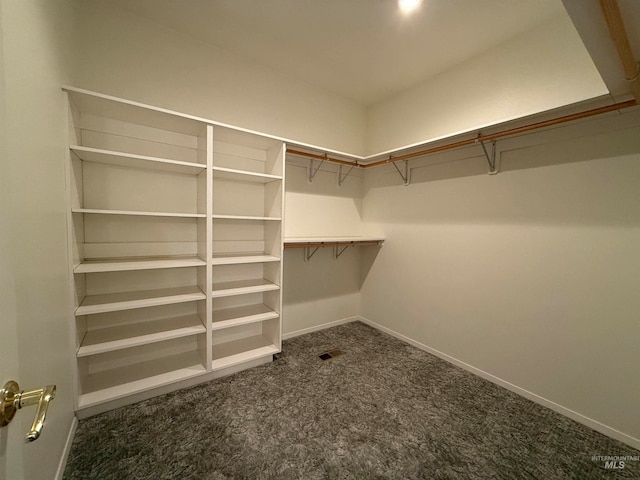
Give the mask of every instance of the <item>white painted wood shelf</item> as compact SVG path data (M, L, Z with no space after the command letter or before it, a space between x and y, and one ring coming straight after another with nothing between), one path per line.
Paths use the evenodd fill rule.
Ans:
M386 240L382 237L376 236L351 236L339 237L319 236L317 237L285 237L284 240L285 246L288 244L294 245L301 244L320 244L324 243L329 244L347 244L370 243L377 243L382 244Z
M237 365L238 364L277 353L281 350L269 339L262 335L258 335L225 343L213 345L213 354L212 369L217 370Z
M204 164L166 159L158 157L148 156L76 145L73 145L68 148L79 158L84 161L89 162L143 169L189 174L199 174L208 167Z
M227 168L214 166L213 169L214 177L220 179L246 182L265 183L282 180L282 176L275 175Z
M199 257L177 257L173 258L144 258L109 260L110 259L100 260L86 260L74 268L74 274L87 273L110 272L173 268L193 267L206 266L207 262Z
M213 219L232 220L241 220L262 221L280 221L283 219L280 217L258 216L229 215L214 214L212 217Z
M213 254L212 263L214 266L225 265L241 264L256 263L279 262L280 258L275 256L263 254L246 254Z
M86 296L80 305L76 310L76 316L86 315L165 305L194 301L205 300L207 295L197 286L181 287L140 291L133 291L109 294L91 295Z
M147 216L154 217L171 217L194 218L206 218L206 214L196 213L165 212L141 211L120 210L100 209L78 208L73 208L72 213L94 214L109 215Z
M215 298L256 293L279 290L279 286L265 279L254 279L250 280L246 280L226 282L214 283L212 295Z
M245 306L216 310L213 311L213 317L212 330L219 330L231 327L250 324L272 319L277 319L280 315L265 304L254 304Z
M152 360L106 370L88 375L84 378L83 392L79 399L79 408L85 408L153 389L191 378L206 373L206 368L201 362L201 354L195 351L178 354L164 357L158 360Z
M89 356L157 342L206 333L206 328L198 315L189 315L180 317L122 325L108 328L102 328L87 332L77 353L77 357Z

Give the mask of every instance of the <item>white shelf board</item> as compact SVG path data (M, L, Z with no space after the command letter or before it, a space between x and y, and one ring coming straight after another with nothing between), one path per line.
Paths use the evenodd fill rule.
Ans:
M86 377L83 383L83 393L79 400L79 408L85 408L173 383L206 373L206 370L201 362L201 354L197 351L189 352L112 369L93 374Z
M139 168L170 172L189 174L197 174L206 169L206 165L190 162L179 161L161 158L114 151L82 146L73 145L69 147L82 161L135 168Z
M275 256L262 254L213 254L212 264L215 266L220 265L244 264L251 263L277 262L281 259Z
M86 260L82 263L74 268L74 273L90 273L105 272L126 271L156 269L189 267L206 266L206 261L198 257L181 257L155 258L138 258L127 260L120 259L118 260Z
M73 208L71 213L97 214L116 215L143 216L170 217L195 218L205 218L207 214L191 213L159 212L141 211L118 210L102 209Z
M217 370L229 367L265 356L274 354L280 351L271 341L262 335L259 335L221 344L213 345L213 354L212 369Z
M214 283L212 295L215 298L253 293L258 293L267 291L278 290L279 286L265 279L251 279L253 280L248 280Z
M181 287L119 293L110 294L90 295L85 297L80 305L76 310L76 316L118 311L140 308L172 304L181 303L206 299L206 295L196 286L189 286L185 287Z
M246 182L259 183L268 183L274 181L282 180L282 176L246 171L213 166L214 179L222 179Z
M337 236L333 237L284 237L284 243L334 243L338 242L342 243L359 242L382 242L386 239L382 237L364 236L346 236L344 237Z
M182 337L206 333L206 328L197 314L180 317L122 325L115 327L92 330L87 332L77 353L77 357L81 357L103 353Z
M268 221L281 221L281 217L274 217L252 216L228 215L213 214L212 217L214 219L237 220L247 220Z
M212 329L216 330L269 320L278 318L279 314L264 304L254 304L245 306L216 310L213 311L213 318Z

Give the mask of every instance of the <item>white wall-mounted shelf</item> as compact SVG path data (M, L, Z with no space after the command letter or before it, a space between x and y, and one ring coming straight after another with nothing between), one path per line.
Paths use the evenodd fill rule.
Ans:
M274 217L254 216L232 215L222 215L216 214L212 216L213 219L236 220L240 220L263 221L280 221L283 219L280 217Z
M215 283L213 285L213 298L219 298L223 297L241 295L279 290L279 286L265 279L257 279L253 280L245 280L225 282Z
M342 237L338 236L334 237L325 236L321 237L284 237L285 248L290 245L319 244L360 244L365 243L369 244L373 243L382 244L386 240L382 237L370 236L358 236Z
M180 287L140 291L133 291L120 293L93 295L87 295L76 310L76 316L86 315L126 310L130 309L143 308L195 301L206 300L206 294L202 292L198 286L192 286L190 287Z
M207 333L201 319L196 315L181 317L129 324L108 328L101 328L87 332L77 353L77 357L81 357L109 352L142 345L194 335Z
M260 173L214 166L213 169L214 174L217 178L222 179L245 182L266 183L282 180L283 176Z
M158 157L147 156L109 150L76 145L73 145L68 148L83 161L103 164L164 171L177 173L192 174L196 174L200 173L208 167L204 164L166 159Z
M201 362L201 357L198 351L183 353L106 370L87 375L83 380L83 392L79 398L78 404L79 408L86 408L96 405L153 389L204 374L208 371Z
M212 265L226 265L241 264L256 263L279 262L280 258L275 256L262 254L214 254L212 261Z
M138 258L125 260L112 260L108 259L102 260L87 260L75 267L74 272L79 274L84 273L110 272L173 268L192 267L206 266L207 262L199 257L181 257L179 258L174 258L142 259Z
M213 315L213 322L212 329L216 330L259 322L278 318L279 314L264 304L253 304L239 307L218 310L214 310Z
M271 340L264 336L259 335L212 346L213 348L213 354L212 369L217 370L229 367L269 355L273 355L281 350Z
M207 214L193 213L186 213L164 212L142 211L114 210L100 209L74 208L71 213L95 214L110 215L148 216L155 217L171 217L194 218L206 218Z

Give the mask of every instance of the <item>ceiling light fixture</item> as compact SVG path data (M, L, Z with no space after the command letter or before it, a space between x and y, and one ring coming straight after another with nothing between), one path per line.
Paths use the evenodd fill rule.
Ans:
M398 3L399 7L403 13L408 13L415 10L419 5L421 1L422 0L398 0Z

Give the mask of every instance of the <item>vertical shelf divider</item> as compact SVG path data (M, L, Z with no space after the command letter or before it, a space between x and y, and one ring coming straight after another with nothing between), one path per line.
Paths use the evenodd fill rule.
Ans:
M206 314L204 320L207 331L205 336L206 340L204 358L207 372L212 370L212 333L213 303L212 299L213 291L213 269L212 265L213 257L213 153L213 125L206 125L206 143L204 151L204 155L206 155L206 195L204 200L206 203L206 236L205 234L206 247L204 252L207 263L206 266L206 281L205 285L206 301Z

